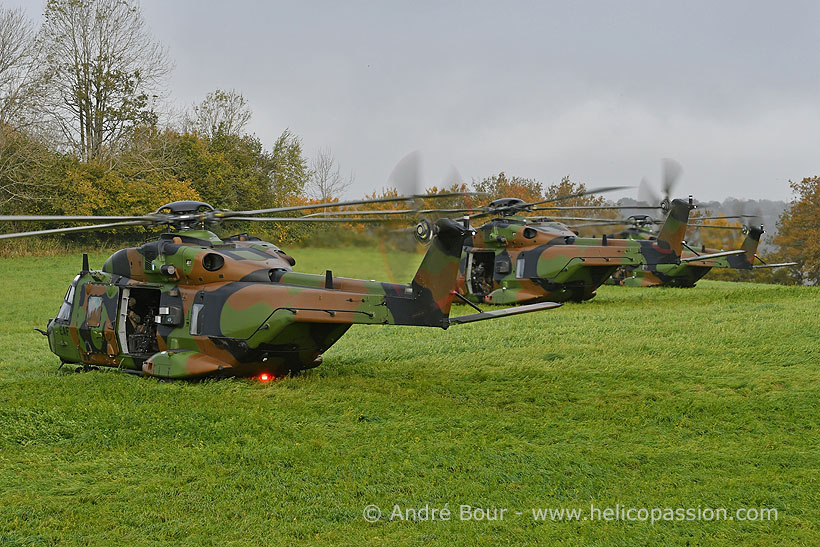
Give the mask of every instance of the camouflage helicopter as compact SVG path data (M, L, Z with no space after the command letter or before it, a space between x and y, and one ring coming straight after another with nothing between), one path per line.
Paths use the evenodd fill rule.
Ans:
M521 214L544 210L561 210L618 208L613 206L584 206L570 207L546 206L542 204L604 191L622 189L623 186L597 189L551 199L528 203L516 198L505 198L494 201L477 213L463 217L465 222L487 216L493 217L466 239L459 268L458 291L465 298L476 303L507 304L546 301L582 301L595 297L595 292L619 267L664 264L677 265L690 259L681 257L685 230L692 205L691 201L673 200L668 205L669 214L656 240L641 241L604 235L600 238L580 237L565 222L579 217L529 217ZM417 237L422 240L429 226L421 222L417 227ZM722 257L744 251L713 254Z
M708 248L702 245L699 250L683 242L685 250L681 264L659 264L654 267L647 265L640 267L630 265L619 268L612 276L613 283L625 286L659 286L692 287L713 268L730 268L740 270L747 270L793 266L797 264L793 262L781 263L767 263L756 253L765 227L759 223L759 215L738 215L717 217L700 217L699 220L743 218L753 219L744 226L713 225L701 222L690 224L691 227L707 229L720 229L741 230L746 235L735 254L726 254L721 250ZM629 223L628 227L616 236L642 240L656 238L654 227L660 222L647 215L632 215L625 221L603 221L599 225Z
M615 270L607 283L629 286L670 286L691 287L712 268L731 268L749 270L755 268L789 266L795 263L766 264L756 253L763 230L759 215L746 215L742 210L731 216L712 217L702 216L697 218L698 222L689 223L689 227L708 229L717 228L742 229L746 237L739 249L727 251L702 247L699 251L682 241L678 244L680 261L635 264L624 264ZM669 210L672 192L682 172L680 164L670 159L663 159L662 167L661 197L646 180L642 180L638 192L638 204L612 207L612 209L641 210ZM635 213L623 220L577 217L573 220L586 222L583 224L575 224L574 227L620 225L627 227L619 233L609 234L607 238L614 238L643 241L654 241L663 238L663 228L656 232L657 226L665 222L649 215ZM704 223L704 221L718 219L742 219L747 221L745 226L723 226ZM755 264L755 258L763 264Z
M604 236L600 238L582 237L557 218L533 218L515 215L530 205L516 200L499 200L489 205L493 219L478 228L465 245L459 272L459 291L472 300L498 304L525 303L543 301L583 301L595 296L595 291L621 266L641 266L678 265L690 259L681 257L683 238L692 204L683 200L672 200L669 213L656 239L641 241Z
M220 238L209 229L228 221L273 222L351 222L349 218L319 218L258 216L301 210L413 199L393 198L242 211L219 210L204 202L188 201L169 203L150 215L129 217L3 216L0 221L107 221L106 223L0 235L0 239L131 226L167 226L175 229L137 247L119 250L106 260L101 270L92 270L85 254L81 271L70 284L58 313L41 333L48 337L49 348L64 363L78 364L85 369L99 366L114 367L126 372L164 378L192 378L216 376L255 376L262 380L319 366L323 354L354 324L431 326L445 329L453 325L554 308L561 304L548 302L522 307L450 317L461 251L469 229L450 219L438 219L432 232L431 245L410 284L398 284L337 277L329 270L323 276L293 272L295 260L275 245L246 234Z

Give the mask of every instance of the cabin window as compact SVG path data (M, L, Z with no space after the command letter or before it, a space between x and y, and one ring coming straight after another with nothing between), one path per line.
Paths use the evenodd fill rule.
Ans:
M88 327L99 327L101 319L103 300L101 296L89 296L86 315L87 319L86 323Z
M204 303L196 303L192 305L190 324L190 335L201 335L202 319L202 312L204 307Z
M75 285L72 283L68 289L66 295L64 299L65 302L70 305L73 304L74 295L75 289Z
M525 264L525 258L522 253L517 259L516 262L516 278L519 279L524 278Z
M224 265L225 261L224 257L218 254L214 253L209 253L204 256L202 260L202 264L205 269L209 271L216 271L220 269Z

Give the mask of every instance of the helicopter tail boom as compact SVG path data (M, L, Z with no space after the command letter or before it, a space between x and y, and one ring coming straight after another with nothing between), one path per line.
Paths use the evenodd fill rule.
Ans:
M437 221L436 232L418 270L409 285L335 277L328 271L325 276L292 272L286 272L275 278L279 284L302 287L300 302L280 297L248 296L247 300L266 300L276 304L281 316L296 322L385 324L447 328L451 324L470 322L554 307L551 302L537 307L526 307L475 314L461 318L450 318L449 314L455 294L461 252L468 229L454 220L444 218ZM260 288L245 288L247 292L264 290Z

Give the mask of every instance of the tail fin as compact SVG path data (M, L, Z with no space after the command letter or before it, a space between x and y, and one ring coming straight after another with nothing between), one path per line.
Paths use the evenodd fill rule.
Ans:
M741 246L742 250L746 251L745 259L751 264L754 263L755 256L760 242L761 237L764 231L762 226L753 227L755 226L749 228L749 230Z
M449 308L453 298L452 293L458 273L459 264L465 237L469 231L453 219L443 218L436 222L436 235L411 283L415 291L420 290L428 290L445 315L449 312Z
M670 249L678 256L682 255L683 242L685 235L690 211L693 207L690 198L689 202L680 199L676 199L671 202L669 213L657 236L657 241L659 246Z
M730 257L728 260L731 267L739 269L750 269L754 268L756 252L760 243L760 239L764 231L762 226L751 226L746 236L741 245L740 249L746 253L736 257Z
M469 230L452 219L442 218L436 222L436 233L409 287L412 292L412 298L403 295L392 298L388 297L387 304L392 316L392 323L397 324L447 327L449 314L454 295L459 268L459 263L465 238Z

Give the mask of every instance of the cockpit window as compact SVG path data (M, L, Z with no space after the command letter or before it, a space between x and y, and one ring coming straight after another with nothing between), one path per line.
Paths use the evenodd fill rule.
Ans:
M76 287L80 276L78 274L72 282L67 291L63 302L58 313L57 318L58 320L67 321L70 319L71 309L74 299Z
M72 282L69 287L65 296L64 301L69 304L73 304L74 296L77 283L79 279L79 275L77 275Z
M71 308L71 304L64 301L60 308L57 316L57 320L66 321L70 319Z

